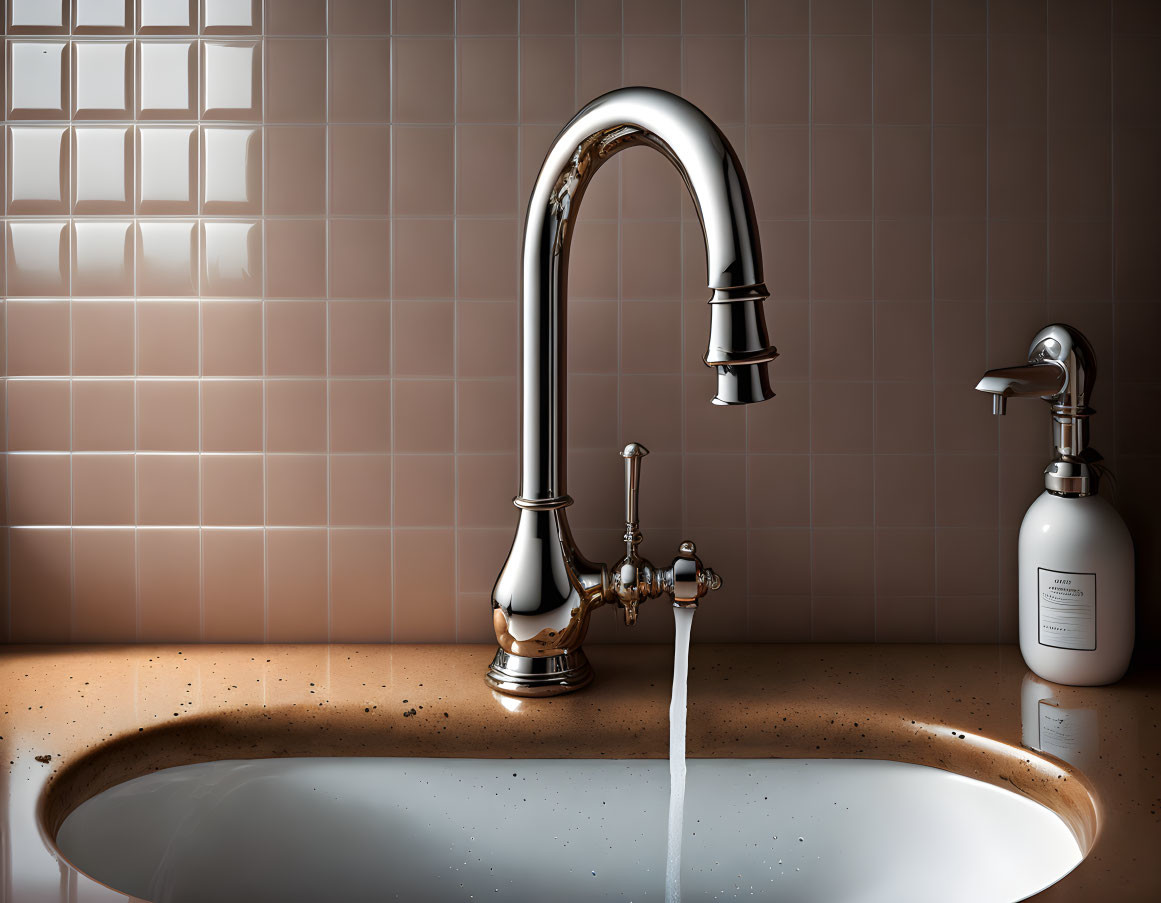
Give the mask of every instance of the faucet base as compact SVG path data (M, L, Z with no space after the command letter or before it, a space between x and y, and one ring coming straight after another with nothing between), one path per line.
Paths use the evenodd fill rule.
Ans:
M501 648L497 651L485 678L486 683L493 689L508 695L523 697L540 697L560 695L576 691L588 685L594 677L594 672L585 655L581 649L541 658L535 658L512 654Z

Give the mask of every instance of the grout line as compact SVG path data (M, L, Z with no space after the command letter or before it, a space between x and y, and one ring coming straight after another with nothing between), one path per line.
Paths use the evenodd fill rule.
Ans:
M813 365L810 350L812 346L813 333L814 285L813 275L814 171L813 159L815 122L814 117L814 79L813 75L814 49L813 4L808 7L807 47L808 51L808 123L807 192L808 196L807 215L807 305L806 331L808 424L808 511L809 539L808 543L809 569L808 582L809 588L809 637L812 641L815 636L815 595L814 574L815 554L814 529L814 480L815 476Z
M872 641L878 641L878 553L880 538L875 528L877 505L876 488L874 478L874 464L878 437L876 409L877 391L877 370L875 355L878 292L876 286L876 247L878 216L875 172L876 146L875 66L876 62L875 1L871 0L870 9L871 14L870 59L871 66L870 81L871 112L870 119L871 210L870 233L870 281L871 315L870 338L872 356L871 365L870 401L871 405L871 462L872 466L871 493L871 504L872 550L870 595L872 600Z

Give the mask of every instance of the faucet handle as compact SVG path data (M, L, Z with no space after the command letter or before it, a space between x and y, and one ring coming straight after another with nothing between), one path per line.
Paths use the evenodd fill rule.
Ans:
M700 598L710 591L720 589L723 580L711 569L704 567L696 554L696 548L694 542L686 540L680 544L678 554L674 559L667 575L666 588L673 597L673 604L678 607L696 607Z
M620 454L625 460L625 507L626 541L640 541L637 527L638 521L638 503L641 475L641 464L644 457L649 454L649 450L639 443L632 442L625 446Z

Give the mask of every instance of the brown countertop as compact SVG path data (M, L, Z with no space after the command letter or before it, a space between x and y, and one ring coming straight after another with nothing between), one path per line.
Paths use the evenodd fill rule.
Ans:
M50 839L71 808L112 784L167 766L225 758L325 755L396 755L502 757L664 757L667 752L667 714L672 657L670 646L589 647L598 680L582 693L546 700L501 699L481 681L493 650L480 646L111 646L5 647L0 654L0 798L4 806L2 902L121 900L60 860ZM1063 688L1031 678L1015 647L959 646L694 645L691 669L688 749L691 756L884 758L937 766L1025 793L1059 811L1090 853L1072 874L1034 899L1046 901L1161 900L1161 870L1155 858L1161 842L1161 682L1155 672L1133 672L1115 688ZM1065 716L1067 729L1045 739L1037 734L1042 714ZM1022 740L1059 755L1030 751Z

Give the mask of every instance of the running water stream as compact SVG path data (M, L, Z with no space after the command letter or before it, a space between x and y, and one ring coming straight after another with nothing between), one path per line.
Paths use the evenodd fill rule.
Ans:
M696 609L674 606L675 624L675 649L673 678L669 716L670 724L669 756L670 770L670 790L665 899L666 903L679 903L681 896L681 860L686 779L686 728L688 661L691 626Z

